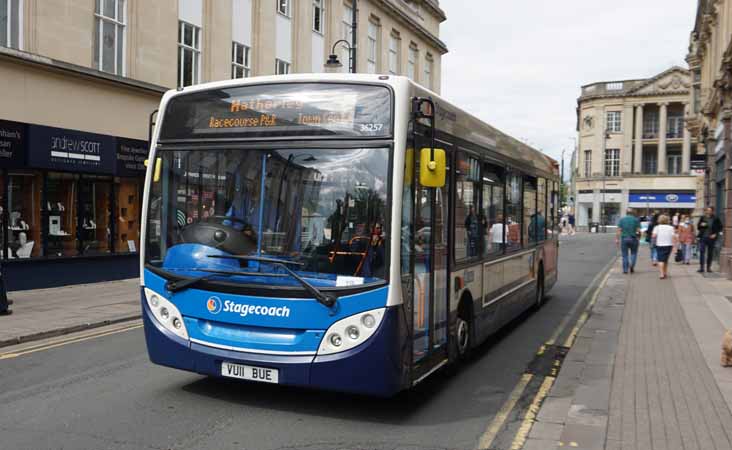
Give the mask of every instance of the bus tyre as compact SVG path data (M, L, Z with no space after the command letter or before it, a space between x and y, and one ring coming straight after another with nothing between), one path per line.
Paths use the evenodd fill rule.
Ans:
M540 265L537 279L536 296L535 305L538 309L544 303L545 293L545 287L544 272L543 265Z
M461 310L458 316L457 321L456 339L457 343L458 356L460 360L465 360L469 356L472 344L471 334L472 332L471 327L472 323L469 314L464 310L468 308L460 308Z

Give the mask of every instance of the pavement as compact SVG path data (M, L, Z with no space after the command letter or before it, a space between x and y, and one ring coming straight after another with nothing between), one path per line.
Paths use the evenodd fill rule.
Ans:
M9 292L8 297L15 302L11 307L13 314L0 317L0 348L21 343L136 319L140 318L140 301L139 278L125 280L86 284L54 288Z
M669 280L659 280L657 268L651 266L647 248L642 246L635 274L624 275L619 259L594 299L589 315L573 341L552 387L536 415L524 446L524 450L569 448L618 450L623 449L732 449L732 369L720 366L721 341L725 330L732 328L732 282L714 274L697 274L698 262L687 266L671 263Z

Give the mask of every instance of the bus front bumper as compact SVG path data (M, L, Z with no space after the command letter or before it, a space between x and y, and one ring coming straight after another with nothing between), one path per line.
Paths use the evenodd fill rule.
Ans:
M222 378L222 362L278 369L278 384L381 396L391 396L406 387L402 371L398 327L401 311L396 307L388 308L381 324L375 334L362 344L350 350L330 355L292 355L264 354L234 351L216 348L184 340L162 327L152 314L145 300L142 304L145 335L150 360L156 364Z

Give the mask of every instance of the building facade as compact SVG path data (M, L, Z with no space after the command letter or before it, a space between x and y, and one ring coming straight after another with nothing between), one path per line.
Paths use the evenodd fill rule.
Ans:
M442 55L448 50L439 37L440 25L446 18L437 0L37 0L0 0L0 75L4 88L0 120L0 253L10 290L135 275L137 271L142 191L152 115L164 91L210 81L274 74L321 72L335 42L343 38L351 42L354 3L356 7L356 65L359 72L405 75L439 93ZM348 71L348 48L340 43L335 50Z
M705 187L704 204L715 208L717 214L723 222L725 227L722 239L718 239L720 255L719 259L721 270L732 277L732 133L731 125L732 119L732 0L699 0L696 14L695 25L690 37L689 53L686 58L693 78L693 88L690 92L689 101L692 106L687 122L696 150L705 156Z
M585 229L593 224L614 226L629 206L642 216L658 211L699 214L703 199L698 194L702 191L703 179L692 167L700 157L692 150L690 134L683 124L688 105L691 82L689 71L678 67L673 67L651 78L594 83L582 87L577 107L578 144L574 183L577 226Z

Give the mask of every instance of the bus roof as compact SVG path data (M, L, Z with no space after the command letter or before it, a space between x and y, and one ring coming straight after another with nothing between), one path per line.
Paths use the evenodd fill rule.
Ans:
M165 105L170 98L195 92L256 84L321 82L340 82L382 84L391 86L394 90L407 89L420 97L432 97L437 107L437 129L444 132L489 149L508 159L519 161L525 165L529 162L535 169L558 176L558 163L549 156L497 129L451 103L436 93L416 83L407 77L394 75L335 73L302 73L298 74L263 76L210 82L168 91L163 97L161 105Z

